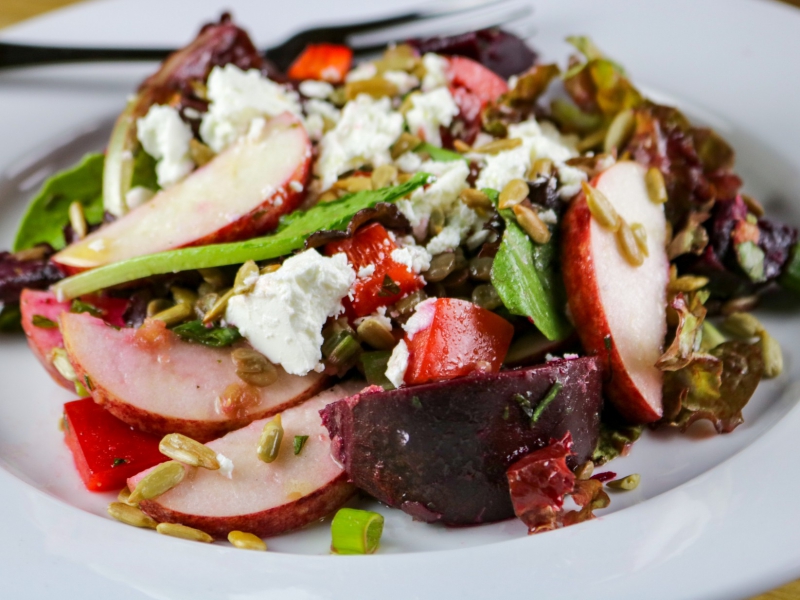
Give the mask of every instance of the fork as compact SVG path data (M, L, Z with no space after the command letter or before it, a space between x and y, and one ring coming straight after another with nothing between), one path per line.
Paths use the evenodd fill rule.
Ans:
M533 10L528 3L517 0L456 0L451 2L440 3L431 8L420 9L388 17L344 25L312 27L299 32L278 45L264 50L263 55L285 71L309 43L349 44L357 58L374 53L393 41L428 35L454 34L472 30L508 25L518 27ZM48 46L0 42L0 69L47 64L83 62L120 62L162 60L176 49L162 48L135 48ZM410 33L401 35L405 29Z

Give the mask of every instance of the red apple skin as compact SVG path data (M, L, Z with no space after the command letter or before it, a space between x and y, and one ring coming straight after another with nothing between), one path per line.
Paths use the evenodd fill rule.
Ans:
M181 524L199 529L218 539L225 539L229 532L236 530L252 533L261 537L271 537L304 527L332 513L346 502L356 491L343 468L330 455L330 439L321 419L320 410L330 403L357 393L364 387L364 383L351 381L334 387L282 413L285 432L278 457L274 462L267 464L260 461L256 454L256 447L266 420L255 422L245 428L208 443L208 447L232 460L234 467L231 480L218 472L186 467L186 477L177 487L157 498L141 502L140 508L157 521ZM300 454L293 454L293 438L300 433L309 436ZM132 490L149 469L128 479L128 488ZM300 490L294 499L287 491L287 485Z
M592 216L582 191L572 201L562 221L562 267L569 308L582 344L588 353L606 357L608 377L604 384L604 390L607 397L624 418L633 423L652 423L662 416L661 398L648 400L633 380L615 344L601 297L591 245ZM591 183L597 186L597 179Z
M271 131L296 130L301 136L303 149L299 162L291 173L280 181L274 189L248 211L238 215L231 222L221 223L219 227L208 234L192 239L190 235L185 243L166 243L152 242L149 238L142 241L144 248L128 249L120 256L108 259L103 257L103 251L96 253L91 250L93 243L123 238L133 234L142 235L134 229L137 223L147 219L148 212L165 206L165 197L171 202L179 199L177 189L184 184L189 185L190 179L216 181L228 175L230 164L229 155L240 150L234 145L189 175L186 179L159 193L150 201L54 255L51 260L69 276L106 264L142 255L182 248L238 241L263 235L275 229L281 217L296 210L304 201L310 176L312 154L311 143L302 124L292 114L284 113L269 121L265 128L264 139ZM220 165L220 159L226 162L226 167L221 174L207 177ZM221 210L225 208L223 197L215 197L218 206L212 207ZM189 207L193 213L200 213L199 207ZM164 218L175 219L180 215L174 213ZM207 205L201 210L210 210Z
M50 329L33 326L33 315L40 315L58 324L60 315L70 309L70 302L59 302L52 292L24 289L21 294L20 299L21 323L29 346L34 355L57 384L71 392L75 392L75 385L63 377L53 365L50 357L53 350L57 348L64 348L63 338L58 327Z
M116 330L90 315L65 312L60 319L66 351L80 381L88 376L92 384L88 390L94 400L119 419L139 430L158 435L181 433L202 442L215 439L231 431L244 427L253 421L271 416L303 402L329 386L330 377L313 373L301 378L289 375L280 368L279 381L267 388L257 388L262 404L240 415L218 415L212 409L214 400L228 385L241 382L236 375L230 356L231 348L215 349L183 341L167 330L163 346L153 350L136 346L135 329L127 328ZM162 411L171 408L182 415L159 413L159 404ZM120 382L117 371L127 371L126 379ZM289 392L280 392L284 385L290 388ZM121 368L113 363L123 363L128 369ZM198 373L194 378L184 373ZM123 391L131 395L122 397ZM175 408L180 403L180 412Z

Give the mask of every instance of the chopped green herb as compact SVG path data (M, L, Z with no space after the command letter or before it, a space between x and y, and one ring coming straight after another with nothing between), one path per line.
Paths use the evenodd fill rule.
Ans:
M128 463L128 460L123 458L115 458L113 461L112 466L115 467L123 465Z
M58 328L58 324L55 322L41 315L35 314L32 318L32 324L36 327L47 329L53 329Z
M89 303L83 301L79 299L74 299L71 304L70 312L75 313L87 313L95 317L101 317L104 315L104 311Z
M294 436L293 447L294 451L294 455L299 455L303 448L309 437L308 435L301 435L299 436Z
M387 379L385 375L388 363L392 353L391 351L373 351L369 352L364 352L360 357L361 366L365 377L369 384L381 386L385 390L390 390L395 389L393 384Z
M94 388L93 383L91 379L88 374L84 376L84 380L86 389L93 392Z
M503 411L502 416L503 420L508 420L508 419L510 415L510 410L508 406L505 406Z
M53 291L67 298L73 298L115 285L160 274L237 264L241 264L249 260L259 261L284 256L302 248L307 238L315 232L325 230L340 230L346 228L355 213L383 202L395 202L429 181L431 176L425 173L418 173L408 181L396 186L354 193L333 201L319 204L306 211L297 211L283 218L279 230L274 234L245 241L186 248L138 257L93 269L63 280L53 286Z
M605 347L607 351L611 351L612 347L612 340L610 335L606 335L603 340L604 344Z
M761 248L751 241L747 241L736 245L735 249L738 263L750 279L754 282L761 282L765 281L764 269L765 253Z
M176 326L171 330L175 333L182 339L189 342L199 343L208 346L218 348L230 346L241 339L242 337L237 328L233 327L217 327L207 328L200 320L192 321Z
M539 419L546 408L557 397L563 386L558 380L550 389L547 394L537 406L532 416L532 423L536 423Z
M331 551L338 554L372 554L377 550L383 530L384 520L383 516L374 512L342 507L335 515L331 527L332 542Z
M534 414L532 406L529 400L520 394L516 394L512 397L514 401L517 402L525 416L529 419L532 419Z
M401 289L399 285L387 274L384 277L381 288L378 294L379 297L385 297L394 296L400 293Z
M421 409L422 408L422 404L420 398L417 396L413 396L412 399L412 406L417 409Z
M449 162L458 160L462 160L468 162L465 157L458 153L438 147L426 142L424 142L415 148L414 147L414 152L428 154L432 160L442 162Z

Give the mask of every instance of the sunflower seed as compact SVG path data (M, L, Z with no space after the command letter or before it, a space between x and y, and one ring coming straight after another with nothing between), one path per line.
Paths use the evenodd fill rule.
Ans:
M491 209L493 206L492 202L488 196L483 192L479 190L471 188L465 188L460 194L460 200L467 206L473 209Z
M645 177L645 181L648 195L651 201L656 204L664 204L668 199L665 181L662 172L656 167L652 167L648 169Z
M213 538L206 533L200 530L175 523L159 523L156 528L157 532L161 534L188 540L209 543L213 542Z
M345 93L348 101L353 100L362 94L366 94L376 99L398 95L399 91L396 85L380 76L367 79L348 82L345 86Z
M208 447L188 437L178 433L165 435L160 442L159 447L160 452L172 459L193 467L200 467L212 470L217 470L221 467L216 457L216 453Z
M391 156L393 160L409 151L412 151L422 143L422 140L418 137L406 132L403 132L391 148Z
M518 224L522 227L532 240L538 244L545 244L551 240L551 233L547 225L541 219L535 210L523 204L517 204L513 206L513 211Z
M206 312L202 322L206 325L222 317L226 310L228 302L234 295L234 291L232 287L219 297L218 298L211 308Z
M63 348L54 348L52 351L50 356L51 362L58 372L67 380L73 382L77 381L77 376L75 371L69 360L66 350Z
M752 197L746 194L742 194L741 197L750 212L757 217L763 216L765 212L764 208L759 201Z
M123 488L122 488L118 494L118 501L123 503L127 503L131 493L128 487L127 486Z
M233 290L235 294L241 294L248 293L252 290L259 275L259 269L255 262L251 260L249 260L242 265L237 272L234 283Z
M382 165L376 168L372 171L371 178L372 188L377 190L392 185L396 179L398 174L398 169L392 165Z
M261 434L257 448L257 454L259 459L266 463L272 463L278 456L284 432L282 425L281 414L277 414L273 419L266 423Z
M590 211L595 220L603 227L615 232L619 229L621 222L620 218L613 206L605 195L596 188L583 181L581 185Z
M152 300L147 304L146 315L148 318L152 318L157 314L162 312L170 308L174 305L171 301L165 298L160 298Z
M70 204L68 212L70 224L77 239L84 239L88 233L88 226L85 215L83 206L79 201L74 201Z
M581 139L574 147L581 153L597 148L603 144L606 137L606 130L602 129L594 132Z
M633 133L635 126L635 115L632 109L620 111L613 119L604 137L604 152L609 153L615 150L619 150L630 138Z
M179 286L172 286L170 289L173 299L176 304L187 304L191 306L194 306L198 299L197 293L192 290Z
M158 523L153 519L144 513L138 508L122 502L112 502L107 508L107 513L113 518L121 522L132 526L144 528L156 529Z
M229 285L229 279L223 270L217 267L199 269L198 271L205 282L212 286L214 291L217 291Z
M670 281L668 285L668 291L676 293L681 292L692 292L704 288L709 282L709 278L698 276L685 275Z
M164 494L182 481L185 475L185 468L181 463L174 461L169 461L160 464L154 468L140 480L128 499L128 504L133 505L137 505L142 500L148 500Z
M639 474L632 474L625 477L609 482L606 484L609 488L628 491L636 489L640 482L641 478Z
M498 205L499 209L505 209L510 208L518 204L527 198L530 192L527 182L521 179L512 179L503 189L499 194Z
M638 246L642 253L645 257L649 256L649 252L647 240L647 234L646 230L642 224L638 223L633 223L630 227L635 239Z
M528 180L535 180L541 177L549 178L553 173L555 169L553 161L548 158L539 158L534 161L526 176Z
M492 155L519 147L522 145L522 140L518 138L508 138L495 140L483 145L472 149L473 152Z
M594 464L590 459L577 467L575 471L575 475L578 480L588 480L592 476L594 468Z
M228 535L228 541L235 547L240 549L262 551L267 551L267 544L260 538L253 534L239 531L231 531Z
M163 321L168 327L182 323L194 315L193 305L181 303L173 306L154 315L152 318L158 320Z
M764 366L764 378L773 378L778 376L782 373L784 364L782 350L778 341L769 334L766 330L762 330L759 335L760 339Z
M430 215L428 227L430 235L434 236L438 235L443 230L445 223L445 216L443 210L438 206L433 208Z
M722 323L723 328L735 336L743 338L752 338L757 336L764 330L763 326L758 319L749 313L741 312L730 314Z
M357 333L359 338L377 350L387 350L393 348L396 342L391 330L381 321L373 317L367 317L357 326Z
M236 367L236 374L244 382L257 387L267 387L277 381L278 377L278 373L275 367L266 357L254 350L246 348L238 348L232 352L231 357L233 362Z
M353 193L363 191L369 191L373 189L372 178L360 176L353 176L337 181L332 187L333 190L342 190L348 193Z
M210 162L215 157L215 153L210 147L193 137L190 139L189 146L189 153L192 160L199 168Z
M462 154L472 152L472 147L463 141L459 139L455 139L453 142L453 146L456 151Z
M616 239L621 253L628 263L635 267L639 266L644 262L644 257L641 251L630 227L624 220L620 219L620 226L616 233Z

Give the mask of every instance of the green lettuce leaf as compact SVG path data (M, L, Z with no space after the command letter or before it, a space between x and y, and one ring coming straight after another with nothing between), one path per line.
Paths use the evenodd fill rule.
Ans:
M287 216L276 233L246 241L186 248L138 257L85 272L63 280L52 286L55 293L64 298L73 298L109 287L154 275L243 263L248 260L260 261L287 255L302 248L307 237L320 230L345 229L354 213L382 202L395 202L429 181L431 175L424 173L419 173L407 182L397 186L355 193L330 202L318 204L307 211L298 211Z
M600 424L600 430L597 445L592 456L592 460L598 467L618 457L627 455L633 443L639 439L644 427L640 425L631 425L624 423L620 417L609 418L604 414Z
M679 293L672 301L671 306L676 312L679 320L673 341L670 346L659 359L656 364L657 368L664 371L676 371L685 367L691 362L694 357L695 353L699 352L703 334L703 325L705 317L707 311L696 295L688 302L683 293Z
M243 338L236 327L216 327L208 328L199 320L189 322L184 323L172 328L172 331L185 341L197 343L217 348L230 346Z
M82 204L88 224L97 224L103 220L102 179L104 155L100 154L87 154L76 166L56 174L47 179L39 192L31 202L18 228L13 247L14 252L30 248L42 243L47 243L57 250L67 245L62 230L69 221L69 207L73 201L78 201Z
M447 162L459 160L463 160L468 162L465 157L458 153L438 147L426 142L424 142L414 149L414 152L421 153L427 153L433 161Z
M512 211L503 209L500 213L506 224L506 229L492 267L491 280L506 308L513 314L530 318L535 326L550 340L564 339L570 332L572 328L565 316L565 296L558 269L557 238L554 234L546 245L535 244L516 222ZM482 190L492 197L496 197L495 190Z

